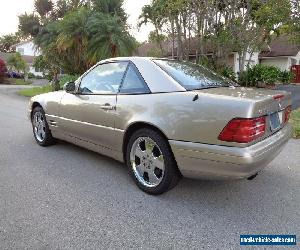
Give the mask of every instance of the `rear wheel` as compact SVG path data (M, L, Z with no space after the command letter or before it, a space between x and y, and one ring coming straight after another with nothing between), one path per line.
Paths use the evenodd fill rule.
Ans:
M39 107L35 107L32 113L32 123L34 136L37 143L41 146L47 146L51 145L55 143L55 139L53 138L47 122L46 119L46 117L43 109L41 108L43 107L37 106Z
M127 146L126 157L126 161L131 174L139 188L148 193L153 194L160 194L167 191L176 185L180 177L180 174L175 161L173 154L167 141L160 133L150 129L140 129L132 135Z

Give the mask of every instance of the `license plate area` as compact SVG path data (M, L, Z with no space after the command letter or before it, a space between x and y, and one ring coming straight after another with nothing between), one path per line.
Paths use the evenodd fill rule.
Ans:
M283 123L283 115L284 115L283 111L279 111L281 112L276 112L271 114L270 117L270 127L272 132L277 130L280 129Z

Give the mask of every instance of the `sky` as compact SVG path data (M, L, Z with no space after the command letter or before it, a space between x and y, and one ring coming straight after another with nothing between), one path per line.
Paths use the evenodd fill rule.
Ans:
M25 12L30 13L34 10L33 4L34 0L0 0L0 36L16 32L18 28L18 15L25 13ZM147 40L149 32L154 28L150 25L142 26L139 31L137 27L138 18L141 13L142 7L147 4L150 4L151 0L124 0L124 8L129 16L128 22L131 27L131 34L140 42Z

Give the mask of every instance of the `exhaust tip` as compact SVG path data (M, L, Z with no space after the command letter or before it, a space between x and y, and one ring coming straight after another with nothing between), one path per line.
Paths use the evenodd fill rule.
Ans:
M252 180L257 177L258 173L259 172L256 173L253 175L247 178L247 180Z

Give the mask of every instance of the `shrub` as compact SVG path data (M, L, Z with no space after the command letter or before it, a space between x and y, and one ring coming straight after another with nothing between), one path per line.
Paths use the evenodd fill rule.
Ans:
M28 75L29 80L30 79L35 78L35 75L33 73L29 72Z
M289 84L292 80L294 78L294 74L290 71L284 70L286 71L282 71L280 74L280 82L282 82L284 84Z
M227 67L223 67L217 71L219 73L223 76L227 78L233 80L231 81L236 81L236 75L232 68L232 67L225 66Z
M62 89L64 85L68 82L72 82L76 81L79 77L79 75L65 75L60 79L59 84L61 89Z
M6 76L7 68L5 63L1 58L0 60L0 80L4 80L2 79Z
M236 74L233 69L232 67L226 65L226 64L218 62L206 57L201 57L198 62L200 65L212 70L221 75L231 80L236 82Z
M240 74L239 77L239 81L240 85L245 86L252 86L256 87L260 85L260 84L265 85L271 85L277 82L281 81L281 71L277 67L258 64L253 67L248 69Z
M295 110L291 113L291 117L290 121L293 126L294 130L294 138L299 138L300 140L300 109L296 110Z

